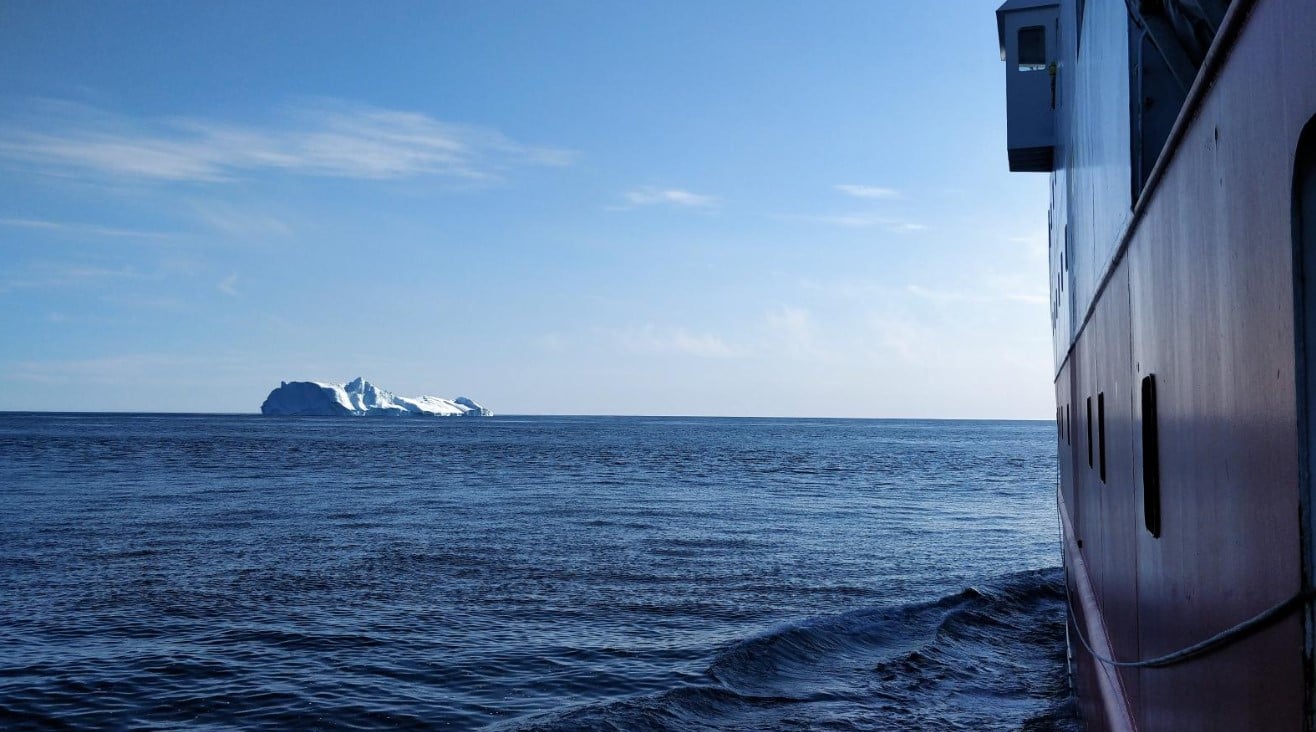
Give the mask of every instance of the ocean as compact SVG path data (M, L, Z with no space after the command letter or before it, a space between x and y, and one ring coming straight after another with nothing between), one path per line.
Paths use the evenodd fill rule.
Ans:
M552 417L466 419L273 418L219 415L0 414L0 728L24 729L959 730L1077 730L1066 674L1063 588L1055 508L1054 426L1048 422Z

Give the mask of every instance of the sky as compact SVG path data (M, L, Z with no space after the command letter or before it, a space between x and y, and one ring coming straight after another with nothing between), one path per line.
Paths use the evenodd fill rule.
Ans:
M834 417L1051 418L1053 404L1046 259L1047 177L1006 172L1004 86L992 2L781 1L545 2L229 2L6 0L0 4L0 410L252 412L283 379L345 382L359 375L400 395L470 396L499 413Z

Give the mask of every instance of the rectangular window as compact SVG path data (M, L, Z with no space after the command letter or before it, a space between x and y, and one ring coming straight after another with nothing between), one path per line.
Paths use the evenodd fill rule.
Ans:
M1098 428L1099 450L1099 476L1101 481L1105 483L1107 479L1107 467L1105 443L1104 393L1098 393Z
M1161 508L1159 478L1159 441L1157 421L1157 405L1154 375L1149 375L1141 380L1141 402L1142 474L1144 509L1144 520L1147 531L1154 537L1158 538L1161 534Z
M1027 72L1034 71L1044 71L1047 67L1045 26L1031 26L1022 28L1018 32L1018 70Z
M1076 4L1077 15L1076 30L1077 37L1079 48L1081 48L1081 41L1083 33L1083 22L1085 14L1085 10L1086 0L1078 0Z
M1086 406L1087 428L1086 432L1087 442L1087 462L1090 469L1094 464L1093 457L1093 439L1092 408L1092 399L1090 396L1086 398Z

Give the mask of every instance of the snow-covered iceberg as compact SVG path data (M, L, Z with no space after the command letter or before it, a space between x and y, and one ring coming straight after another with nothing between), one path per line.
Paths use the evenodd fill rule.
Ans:
M359 377L346 384L330 384L306 381L284 382L271 392L261 407L261 414L269 416L492 416L492 412L465 396L450 400L431 396L409 397L397 396Z

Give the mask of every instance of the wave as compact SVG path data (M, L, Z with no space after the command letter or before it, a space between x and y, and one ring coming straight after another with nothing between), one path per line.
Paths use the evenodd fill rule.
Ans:
M581 730L810 729L843 730L1078 730L1075 708L1066 677L1063 574L1058 567L1009 574L932 602L858 610L840 615L812 618L722 647L705 670L681 686L651 694L586 705L510 724L519 731Z

